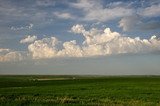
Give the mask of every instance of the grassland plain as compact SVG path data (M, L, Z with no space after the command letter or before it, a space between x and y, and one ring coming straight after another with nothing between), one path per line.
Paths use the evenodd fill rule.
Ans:
M160 106L160 76L64 76L34 75L30 75L26 76L22 75L17 76L15 75L11 76L7 75L0 75L0 105L5 106L54 106L58 105L63 106L79 106L83 105L92 106L145 106Z

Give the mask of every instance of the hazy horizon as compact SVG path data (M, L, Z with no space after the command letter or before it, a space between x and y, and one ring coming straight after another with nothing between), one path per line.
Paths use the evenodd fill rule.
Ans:
M121 55L103 56L99 57L81 58L70 58L72 57L66 58L49 59L33 60L27 60L19 62L11 63L12 62L6 63L1 63L0 65L1 75L4 74L17 74L22 75L20 74L27 75L33 74L40 75L160 75L159 68L160 59L160 55L147 54L135 55L136 54L131 55L123 54L125 55Z

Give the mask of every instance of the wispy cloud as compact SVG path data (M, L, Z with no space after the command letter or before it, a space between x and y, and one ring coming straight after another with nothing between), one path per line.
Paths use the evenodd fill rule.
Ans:
M102 22L108 22L121 19L120 20L119 22L119 26L123 29L123 31L142 30L146 30L144 29L151 30L152 30L160 28L159 25L159 20L154 20L155 17L159 17L160 15L160 4L159 2L153 3L155 2L148 2L148 3L147 7L146 5L138 7L133 7L137 5L138 5L136 1L134 2L128 2L126 3L121 1L119 2L110 2L109 4L105 5L104 6L102 2L94 0L90 1L84 0L76 0L78 1L74 3L70 3L70 6L79 10L82 11L83 17L82 15L81 20L86 21L90 21L97 22L95 21ZM149 18L148 21L149 22L146 22L145 18Z
M39 6L46 6L44 7L50 6L54 6L56 1L54 0L36 0L36 4Z
M34 25L32 23L26 26L16 27L12 26L11 29L12 30L16 31L21 30L31 30L32 29Z
M90 1L86 0L78 0L78 2L76 3L71 3L70 5L75 8L82 10L84 13L84 20L89 21L98 21L102 22L117 19L115 18L125 17L123 16L128 16L132 15L135 11L131 8L127 6L122 5L124 6L119 5L119 1L118 3L113 3L112 5L112 3L105 7L103 6L101 2L98 1L98 2L94 0Z
M147 17L155 17L160 16L160 2L159 4L155 4L145 8L140 8L138 12L139 15Z
M158 20L159 21L149 20L147 22L145 21L140 17L136 15L135 16L123 17L119 22L119 27L122 28L123 31L129 31L140 30L144 30L142 31L147 30L151 30L160 29L160 21Z
M120 26L123 30L124 31L129 31L137 29L140 29L136 27L139 26L136 24L141 24L141 22L138 16L130 16L128 17L123 17L119 22L119 28Z
M56 12L52 14L56 15L55 16L61 19L75 19L75 15L74 17L72 14L65 12Z

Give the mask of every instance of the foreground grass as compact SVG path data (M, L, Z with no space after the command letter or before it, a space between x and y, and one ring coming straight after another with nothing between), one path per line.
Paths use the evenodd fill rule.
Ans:
M4 106L8 105L9 106L18 106L27 105L31 106L40 105L62 105L60 106L67 105L71 105L76 106L83 105L98 106L96 105L103 106L139 106L160 106L160 76L143 76L113 77L79 76L0 76L0 105Z

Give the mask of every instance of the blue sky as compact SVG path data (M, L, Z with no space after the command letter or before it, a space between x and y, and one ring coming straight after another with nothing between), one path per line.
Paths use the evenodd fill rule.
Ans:
M122 73L127 74L149 74L158 74L159 64L157 63L160 59L159 53L160 49L160 0L95 0L13 0L0 0L0 74L16 74L20 73L23 74L28 73L50 74L67 74L64 70L68 70L70 74L93 74L104 74L120 74L121 71L117 72L118 68L111 68L115 66L119 67L118 64L122 59L122 65L124 68ZM31 66L29 62L36 64L46 64L43 69L38 65L32 65L32 69L27 67ZM82 66L84 71L73 71L78 70L83 62L87 64ZM69 64L64 64L61 60L68 58ZM141 72L136 71L132 71L136 66L140 67L136 70L142 70ZM153 72L147 71L147 73L143 71L147 69L154 69ZM125 67L126 62L127 63L131 61L132 64ZM153 66L156 68L146 68L145 66ZM69 62L74 59L77 60L75 63ZM21 72L22 71L15 71L25 69L29 70ZM98 68L88 68L93 66L100 67ZM115 70L113 73L106 70ZM122 57L119 59L114 59L118 56ZM143 61L138 64L133 64L136 62ZM52 62L56 59L58 63ZM145 62L151 60L151 62L147 63ZM63 70L57 72L54 70ZM129 56L130 60L126 60ZM16 67L21 65L24 67ZM144 59L146 56L148 60ZM49 71L42 71L47 70Z

